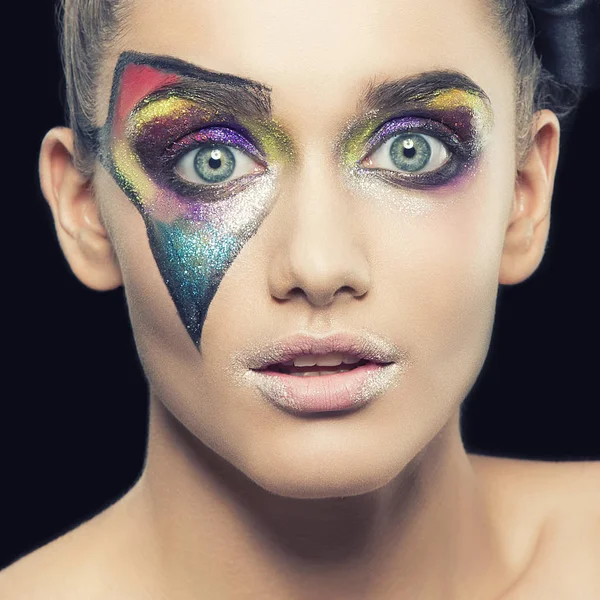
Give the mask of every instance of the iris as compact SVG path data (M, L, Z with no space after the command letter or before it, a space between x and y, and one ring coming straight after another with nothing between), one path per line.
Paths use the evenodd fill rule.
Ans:
M194 159L194 169L200 178L209 183L219 183L225 181L233 174L236 165L236 161L232 152L227 146L221 145L208 145L199 149Z
M432 153L431 147L424 137L417 134L399 135L390 146L390 157L395 166L402 170L412 172L421 170L427 165L431 157Z

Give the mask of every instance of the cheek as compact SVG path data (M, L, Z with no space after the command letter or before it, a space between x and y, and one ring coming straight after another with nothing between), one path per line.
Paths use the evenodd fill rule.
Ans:
M224 275L247 241L254 236L269 211L276 173L273 169L265 172L246 187L235 192L231 186L219 196L214 196L209 186L195 191L195 197L184 197L148 176L127 142L114 141L112 173L122 190L137 208L143 218L150 248L158 269L192 341L199 346L207 311Z
M161 275L151 249L146 225L139 211L107 173L99 172L95 186L102 206L102 213L114 247L123 277L125 291L133 332L142 363L155 347L160 346L169 354L182 353L182 340L189 338ZM197 352L191 341L184 346L189 346L192 354Z
M399 291L401 298L399 305L407 307L406 324L423 363L435 368L429 373L441 386L444 382L457 381L457 375L466 381L476 376L486 356L492 330L498 287L498 276L504 238L506 211L511 199L510 186L492 185L492 178L481 175L467 192L454 198L452 202L433 212L416 226L408 229L401 251L406 257L406 265L399 264Z
M387 214L385 229L371 244L379 249L376 265L381 291L375 300L399 343L409 346L415 367L414 372L421 384L436 390L447 400L452 397L447 386L456 385L456 399L463 394L477 375L486 356L492 330L498 286L498 277L508 210L512 199L512 187L508 168L503 169L497 164L494 169L484 165L476 177L463 188L423 194L423 210L412 214Z

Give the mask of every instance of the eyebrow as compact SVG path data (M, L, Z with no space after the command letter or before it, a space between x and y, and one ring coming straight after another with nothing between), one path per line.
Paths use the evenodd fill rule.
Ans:
M132 64L148 66L163 72L179 76L180 81L159 87L143 99L144 103L176 95L207 105L222 114L245 116L251 118L271 120L272 116L271 87L254 80L226 73L210 70L174 57L133 52L123 52L116 65L110 104L112 110L118 99L122 75L127 66ZM479 97L488 107L491 113L491 102L484 90L465 74L456 70L445 69L427 71L377 83L372 79L365 87L358 100L358 113L363 114L373 111L392 113L408 106L412 108L425 107L441 90L458 89Z
M249 116L270 118L272 112L271 101L271 88L254 80L230 74L210 70L174 57L130 52L125 52L120 57L115 70L115 85L112 96L116 102L119 90L121 75L128 65L132 64L151 67L162 72L179 76L181 81L163 86L148 95L143 101L150 101L175 94L208 104L221 111L234 113L245 113Z
M162 87L155 91L145 98L145 103L175 95L207 106L220 113L242 115L250 118L261 119L268 119L272 118L271 89L257 82L239 77L196 68L195 75L177 73L183 78L178 82Z
M441 90L456 89L478 96L491 109L491 102L486 92L464 73L454 70L446 69L428 71L377 84L370 82L359 100L359 111L364 112L379 110L386 112L393 112L406 105L425 106L432 101Z
M207 69L174 57L130 52L125 52L120 57L116 68L115 87L120 83L120 75L128 65L134 64L151 66L158 70L178 75L184 79L180 82L163 87L150 94L147 99L166 96L173 92L191 96L193 99L205 101L226 112L242 112L251 116L270 118L272 114L271 95L272 88L264 84L251 79ZM359 101L359 111L364 112L375 110L391 111L405 104L425 104L432 100L439 91L445 89L459 89L477 96L491 106L491 101L484 90L465 74L456 70L445 69L428 71L410 75L394 80L387 80L377 84L372 80L363 92ZM113 89L113 97L117 95L118 89Z
M137 105L176 95L211 106L215 110L222 114L246 115L251 118L270 119L272 114L271 97L271 88L253 80L225 73L209 70L175 57L126 51L119 56L114 72L107 120L103 126L90 128L82 133L90 147L102 158L104 155L103 148L109 136L119 97L122 92L122 79L125 71L129 65L147 66L164 73L178 76L180 81L164 85L152 91L140 100Z

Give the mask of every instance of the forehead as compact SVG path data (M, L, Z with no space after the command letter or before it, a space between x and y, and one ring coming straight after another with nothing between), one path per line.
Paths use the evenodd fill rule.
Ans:
M99 122L104 122L107 114L110 83L118 55L123 49L153 54L170 55L211 70L250 78L271 87L274 114L286 121L315 126L320 119L325 123L352 112L360 93L368 82L377 82L434 69L462 70L487 92L496 111L500 104L510 105L512 75L497 31L492 27L484 0L359 0L275 0L215 2L211 0L134 0L128 26L105 62L103 96L99 104Z

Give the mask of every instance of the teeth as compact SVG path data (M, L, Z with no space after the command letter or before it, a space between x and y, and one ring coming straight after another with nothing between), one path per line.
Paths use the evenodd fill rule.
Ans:
M354 364L360 361L362 359L358 357L353 355L345 355L343 360L344 364Z
M303 355L281 364L288 366L305 367L318 365L319 366L337 366L341 364L354 364L360 361L361 359L353 355L348 355L341 353L332 353L325 355Z
M325 371L317 372L317 371L302 373L290 373L290 375L300 377L308 377L340 373L349 371L351 369L337 369L339 370L331 371Z

